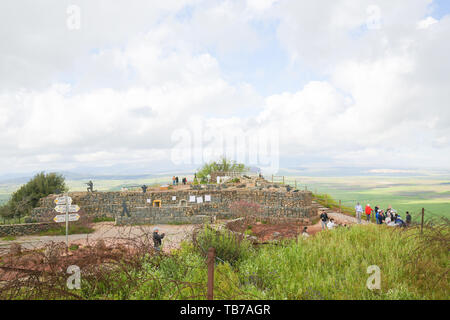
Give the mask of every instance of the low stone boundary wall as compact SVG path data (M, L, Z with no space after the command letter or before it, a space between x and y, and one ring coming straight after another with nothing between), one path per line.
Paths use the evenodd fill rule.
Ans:
M58 225L54 222L43 222L41 223L18 224L8 225L0 225L0 237L13 236L18 236L29 235L48 230Z

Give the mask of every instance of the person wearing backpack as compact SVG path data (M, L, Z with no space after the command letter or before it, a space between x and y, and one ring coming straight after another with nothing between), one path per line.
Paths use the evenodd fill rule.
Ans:
M323 230L327 228L327 222L329 218L328 217L327 213L324 211L323 210L320 216L322 229Z

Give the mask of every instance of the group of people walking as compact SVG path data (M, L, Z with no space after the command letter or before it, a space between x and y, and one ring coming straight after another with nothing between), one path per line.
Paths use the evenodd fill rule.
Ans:
M371 218L375 220L377 224L385 224L389 226L398 226L405 227L410 225L412 219L410 214L407 210L405 220L403 220L396 210L394 210L390 205L385 211L376 206L373 209L370 204L367 204L364 210L359 201L355 207L356 216L358 224L361 224L362 218L363 213L365 213L367 222L370 222Z
M376 206L373 209L370 204L367 204L364 209L359 202L355 207L356 218L358 224L362 224L362 217L364 213L366 216L366 221L370 222L372 217L372 220L375 220L376 224L385 224L391 226L408 227L411 223L412 218L409 212L407 210L405 220L403 220L396 210L394 210L390 205L385 211ZM322 230L327 229L332 229L341 225L335 222L334 218L329 218L328 214L323 210L320 215L320 219ZM345 224L341 226L346 226Z
M177 176L173 176L172 180L173 186L177 185L178 187L179 183L179 177ZM183 178L182 179L182 184L185 185L187 184L187 178L185 177Z

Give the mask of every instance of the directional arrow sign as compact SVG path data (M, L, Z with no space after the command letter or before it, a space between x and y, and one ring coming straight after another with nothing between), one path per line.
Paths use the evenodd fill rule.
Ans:
M58 223L66 222L66 215L56 215L53 220ZM79 220L80 217L79 214L69 214L68 217L69 217L69 221L75 221Z
M66 213L66 205L58 205L55 207L55 211L59 213ZM79 211L80 209L81 208L77 205L69 205L68 208L69 210L67 211L74 213Z
M69 204L70 206L72 202L72 198L71 197L67 197L67 202L69 203L66 203L66 197L59 197L54 200L54 202L55 204L60 205L64 205Z

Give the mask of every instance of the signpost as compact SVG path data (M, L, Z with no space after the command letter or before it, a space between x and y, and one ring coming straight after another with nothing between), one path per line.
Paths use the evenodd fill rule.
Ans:
M62 196L64 197L59 197L54 200L54 203L58 205L66 205L67 202L70 206L72 202L72 198L68 196Z
M56 215L53 220L57 223L61 223L66 221L66 215ZM68 215L69 221L78 221L80 217L79 214L70 214Z
M59 213L63 213L63 215L57 215L53 220L58 223L66 222L66 243L67 249L69 244L68 239L68 231L69 221L77 221L80 217L77 213L81 208L77 205L72 205L72 198L66 195L53 200L56 204L55 211ZM69 212L72 213L74 214L69 214Z
M81 208L77 205L58 205L55 207L55 211L59 213L66 213L66 210L68 206L68 211L71 213L75 213L79 211L80 209Z

